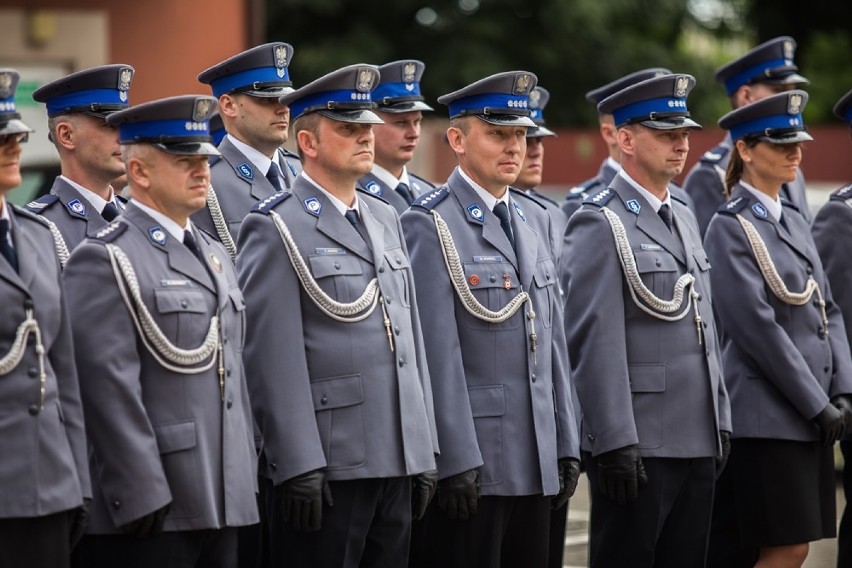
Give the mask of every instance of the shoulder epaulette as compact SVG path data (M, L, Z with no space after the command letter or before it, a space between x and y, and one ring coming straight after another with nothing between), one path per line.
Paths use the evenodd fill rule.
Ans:
M298 161L301 161L298 155L298 154L295 153L281 146L280 150L284 156L290 158L294 159Z
M722 145L719 145L705 152L700 159L701 162L712 164L718 163L721 160L730 152L730 148Z
M212 167L213 165L222 160L222 156L220 155L216 155L214 156L210 156L208 160L208 165Z
M689 202L685 191L681 187L673 184L669 188L669 194L671 198L675 200L684 205L689 206Z
M49 222L44 218L32 211L28 209L29 204L25 207L21 207L13 204L13 208L16 214L17 214L22 218L30 220L35 221L44 226L49 228Z
M364 188L359 185L356 186L356 191L365 195L369 196L382 202L390 205L389 202L379 195L375 194Z
M60 200L59 196L54 194L46 194L30 202L25 206L25 210L34 213L39 213L47 209Z
M783 207L787 207L793 209L798 212L800 211L798 206L789 200L785 198L781 197L780 201Z
M546 204L542 202L546 199L542 196L532 195L518 189L509 186L509 190L513 197L515 196L522 197L530 201L543 209L547 209Z
M120 221L114 221L107 226L96 233L93 238L102 242L108 243L113 241L129 228L128 224Z
M845 201L852 198L852 182L836 190L830 195L830 199L835 200Z
M193 228L197 230L198 232L202 234L207 238L208 242L214 242L219 243L219 236L214 234L210 232L205 228L200 226L193 223Z
M252 207L251 212L256 213L269 214L273 207L287 199L293 194L288 191L281 191L257 203Z
M728 201L720 206L717 211L723 214L735 215L750 205L751 200L744 197L738 197Z
M601 207L607 203L616 195L615 191L608 187L590 196L583 201L584 204L588 203L594 205Z
M449 190L447 186L441 186L415 199L411 206L417 206L427 210L430 210L449 195Z
M418 182L423 184L426 187L421 191L425 191L436 187L436 185L430 181L418 175L409 172L409 177L412 182L412 185L416 187L418 184Z

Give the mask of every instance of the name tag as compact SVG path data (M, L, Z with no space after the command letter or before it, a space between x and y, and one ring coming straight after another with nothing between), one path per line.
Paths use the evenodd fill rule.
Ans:
M474 256L472 260L476 263L483 263L502 262L503 260L502 256L497 255L495 256Z
M346 255L346 250L342 248L328 248L322 247L324 248L316 248L315 250L317 255Z
M641 249L641 250L650 251L659 251L663 250L663 247L657 244L646 244L644 243L640 245Z
M189 280L175 279L162 279L161 282L161 287L192 287L193 285Z

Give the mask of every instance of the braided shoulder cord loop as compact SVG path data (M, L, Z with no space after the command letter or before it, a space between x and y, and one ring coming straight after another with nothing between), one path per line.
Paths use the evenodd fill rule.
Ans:
M62 269L64 269L70 255L67 245L61 233L55 223L43 216L41 220L45 221L50 230L51 233L54 240L55 249Z
M220 240L231 258L232 262L235 262L237 250L236 245L226 223L215 190L209 184L207 196L207 205L213 221L215 229Z
M0 359L0 376L8 374L18 366L23 357L26 350L27 340L30 334L35 335L35 350L38 357L39 375L39 408L43 408L44 404L46 389L45 355L46 351L43 345L39 326L32 309L25 309L25 319L17 328L15 338L9 352Z

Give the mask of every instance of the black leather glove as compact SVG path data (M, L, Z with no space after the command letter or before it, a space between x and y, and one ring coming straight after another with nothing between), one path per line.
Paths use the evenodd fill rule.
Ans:
M133 535L139 537L147 537L154 536L162 532L164 522L169 510L168 504L163 507L119 527L123 533Z
M315 470L285 481L282 485L283 489L283 507L284 519L292 524L294 530L309 532L316 531L321 528L323 502L333 507L333 501L329 486L324 472L320 470Z
M419 521L424 515L428 505L434 495L438 481L437 478L437 471L431 470L413 476L411 480L412 502L412 518Z
M813 419L820 428L822 437L822 442L824 446L831 446L842 437L845 431L845 417L844 412L837 408L833 403L829 402L827 406Z
M73 550L85 533L85 530L88 523L89 513L91 498L83 498L82 505L71 511L69 535L70 549L68 550Z
M721 445L721 457L716 459L716 480L720 477L725 468L729 458L731 449L731 433L720 429L719 434Z
M604 493L619 505L625 505L638 499L638 487L648 482L647 477L638 450L635 445L631 445L604 453L597 456L598 472L598 481L600 488L600 492Z
M560 458L558 462L559 484L560 488L558 494L552 498L551 509L556 510L565 506L573 495L576 489L580 473L580 464L578 460L573 458Z
M437 492L438 505L447 515L451 519L467 519L478 511L478 499L480 494L478 470L473 469L438 481Z

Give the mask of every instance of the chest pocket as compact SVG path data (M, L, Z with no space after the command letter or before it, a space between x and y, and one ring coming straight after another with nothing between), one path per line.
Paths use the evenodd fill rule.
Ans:
M347 254L341 255L315 255L308 258L311 272L322 289L333 298L341 302L349 302L358 298L363 292L366 285L362 263L356 256Z
M465 279L474 296L483 306L492 311L500 311L515 296L520 292L518 278L515 268L508 262L491 262L485 263L469 262L464 264ZM517 328L521 323L521 318L525 312L523 308L505 322L498 324L488 323L472 315L461 306L462 316L468 327L480 330L504 330Z
M379 269L381 273L386 268L385 274L393 279L393 293L396 295L391 299L399 299L405 307L410 307L410 294L409 285L410 263L408 258L403 252L401 248L393 248L385 251L384 256L385 261L383 266ZM389 291L382 286L383 292L390 297Z
M158 324L166 335L180 348L192 348L197 347L206 335L212 310L208 314L208 307L204 292L197 288L185 287L155 289L154 293Z
M702 247L695 247L693 250L693 257L699 269L703 272L710 270L711 266L709 260L705 251Z
M664 250L633 250L638 271L644 284L658 297L665 300L671 299L674 285L678 277L684 270L670 253Z
M538 260L534 275L534 282L536 287L541 293L536 295L533 299L533 307L538 316L538 321L542 323L545 327L551 327L554 314L554 307L557 300L557 274L554 262L548 258L543 260Z

